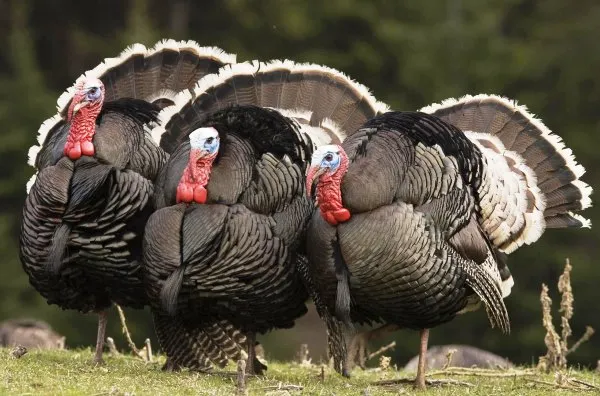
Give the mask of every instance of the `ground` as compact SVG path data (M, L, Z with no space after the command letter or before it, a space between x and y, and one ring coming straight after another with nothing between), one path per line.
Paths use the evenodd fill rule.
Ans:
M31 351L20 358L12 357L9 349L0 349L0 394L21 395L183 395L236 395L236 378L234 365L225 369L234 374L229 376L203 374L188 372L171 373L160 371L165 357L155 356L153 363L147 363L136 357L123 355L113 356L106 354L106 366L96 367L91 364L92 351L88 349L71 351ZM368 370L355 369L352 379L344 379L328 368L324 368L324 381L321 375L321 365L268 362L269 366L266 377L249 378L247 382L248 395L361 395L416 394L411 385L407 384L388 386L373 384L378 381L402 378L411 378L411 374L399 372L391 368ZM448 378L469 383L473 386L461 385L431 386L425 394L438 395L519 395L580 394L585 389L600 393L600 374L587 371L570 371L565 377L578 379L591 385L584 385L571 381L563 382L565 388L554 386L556 376L551 374L523 375L525 368L514 371L500 373L505 377L490 377L467 375L459 371L442 376L436 374L431 378Z

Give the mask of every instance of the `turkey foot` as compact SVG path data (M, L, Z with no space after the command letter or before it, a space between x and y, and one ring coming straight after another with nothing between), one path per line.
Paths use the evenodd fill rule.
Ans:
M415 387L420 390L425 390L426 388L425 378L426 362L426 357L428 342L429 333L429 329L422 329L420 333L420 340L419 357L417 371L417 375L415 381Z
M177 363L173 361L173 359L167 356L166 362L165 363L162 367L162 371L171 372L176 372L181 371L181 366Z
M98 321L98 327L96 347L95 355L93 361L94 365L105 365L102 355L103 355L103 350L105 337L107 321L107 317L108 315L106 310L105 310L98 313L99 320Z
M246 364L246 375L262 375L266 367L257 359L256 354L256 338L254 332L250 332L246 334L247 340L247 348L248 356Z
M367 368L365 364L369 355L368 346L368 342L374 339L378 339L401 328L400 326L393 324L386 324L374 329L354 335L350 343L348 350L347 366L351 370L354 365L357 365L363 369Z

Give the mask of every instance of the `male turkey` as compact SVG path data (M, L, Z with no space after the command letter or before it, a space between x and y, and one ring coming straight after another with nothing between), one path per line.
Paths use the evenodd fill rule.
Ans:
M106 59L94 69L85 73L58 101L58 114L43 123L39 131L38 141L40 145L30 148L29 163L39 171L28 184L28 196L24 206L20 242L20 257L31 284L51 304L57 304L60 308L99 313L99 322L95 361L101 363L106 321L106 310L113 303L141 309L147 303L140 270L142 234L146 221L152 210L153 183L167 156L145 131L145 127L155 124L160 108L173 104L173 98L177 92L190 88L202 77L235 60L235 56L227 54L216 48L202 48L192 42L167 41L159 42L152 50L137 44L122 52L119 57Z
M147 222L144 240L144 264L149 298L155 310L163 309L174 317L170 320L165 318L164 326L173 323L183 324L190 332L201 331L205 325L220 320L227 320L248 335L248 372L254 372L254 333L263 333L273 328L291 327L296 319L305 313L307 295L303 252L305 227L314 207L305 194L304 175L313 150L313 139L323 144L343 141L345 130L353 130L386 108L370 95L367 89L334 70L319 66L276 61L269 63L245 63L224 67L218 74L205 77L192 92L178 95L175 106L164 109L160 115L161 123L151 133L171 155L157 182L157 210ZM173 356L180 348L178 339L174 337L165 347L167 355L182 366L190 366L191 359Z
M589 227L589 222L573 212L589 207L591 188L579 179L584 171L557 137L522 107L504 98L481 95L448 101L419 112L391 112L375 117L339 145L325 145L314 152L307 178L308 194L315 181L318 208L309 224L307 242L310 274L320 297L330 312L347 323L383 322L396 328L420 329L421 333L420 361L416 381L417 386L425 388L424 367L429 329L450 320L457 314L470 310L484 302L491 324L509 332L509 318L502 299L509 295L513 281L502 255L510 253L522 245L535 242L546 228Z

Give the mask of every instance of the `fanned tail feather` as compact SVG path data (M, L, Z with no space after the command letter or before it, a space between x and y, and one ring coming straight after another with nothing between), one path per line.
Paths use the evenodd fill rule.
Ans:
M97 77L105 84L105 101L112 101L122 98L135 98L152 102L163 108L173 104L175 96L180 91L192 88L202 77L215 72L223 66L236 62L236 56L215 47L202 47L192 41L177 41L169 39L160 41L152 49L139 44L134 44L125 49L118 57L104 59L99 65L79 76L75 83L62 94L57 101L57 114L43 122L38 131L38 145L30 147L28 164L35 167L38 153L45 140L65 124L65 113L73 96L77 82L84 77Z
M161 347L167 356L167 363L164 369L176 369L185 368L205 372L211 371L214 365L224 368L230 360L236 361L242 358L241 351L247 349L247 338L240 331L227 321L221 321L204 326L190 327L179 319L154 311L153 315L156 333ZM257 360L254 363L258 373L267 368L262 363Z
M217 74L209 75L200 80L192 90L179 93L174 105L163 110L160 115L161 125L150 131L153 137L167 152L171 152L192 132L192 128L212 113L233 105L251 105L276 109L287 116L295 119L303 130L312 140L323 144L340 142L348 135L354 132L367 120L388 110L388 106L376 100L365 87L336 70L315 64L298 64L288 60L263 63L255 61L224 66Z
M481 266L468 262L465 266L465 271L467 275L466 282L469 287L474 291L486 307L486 311L492 327L497 326L505 333L510 333L510 323L507 310L503 300L502 293L498 284L494 277Z
M519 202L516 209L522 216L514 216L514 210L510 213L501 213L496 209L490 211L486 231L502 251L510 253L523 244L533 243L541 236L545 228L590 227L592 223L576 213L591 206L592 187L579 179L586 171L575 159L570 149L566 148L560 137L552 132L525 107L509 99L498 96L481 94L474 96L467 95L459 99L448 99L439 104L430 105L419 111L432 114L461 129L482 151L488 161L489 176L493 183L502 184L505 197L495 197L507 202L515 196Z

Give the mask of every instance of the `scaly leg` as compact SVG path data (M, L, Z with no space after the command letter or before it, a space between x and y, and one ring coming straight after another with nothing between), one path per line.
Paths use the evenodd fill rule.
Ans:
M97 336L96 349L94 358L93 363L100 365L104 365L103 356L102 358L105 338L106 329L107 321L107 309L98 313L99 320L98 321L98 329Z
M380 338L390 333L401 329L400 326L393 324L386 324L374 329L354 335L350 343L348 350L348 355L347 366L351 369L355 364L365 370L365 365L368 355L368 342L371 340Z
M246 365L246 375L255 375L254 363L256 358L255 347L255 341L256 337L254 332L248 332L246 336L247 340L247 347L248 357Z
M426 389L425 376L428 341L429 333L429 329L422 329L420 333L420 340L419 359L418 364L417 375L415 381L415 388L422 390Z

